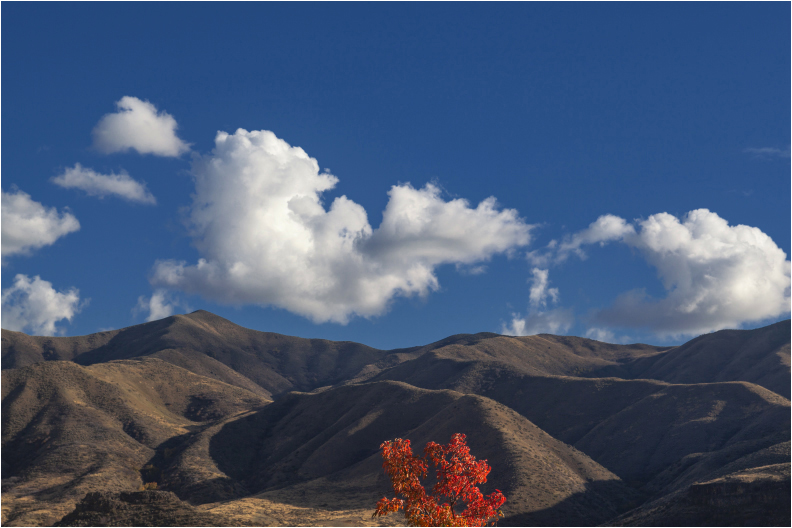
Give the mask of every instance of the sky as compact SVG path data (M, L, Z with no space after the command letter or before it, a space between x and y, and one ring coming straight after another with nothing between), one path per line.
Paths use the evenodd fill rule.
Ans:
M2 3L2 327L42 335L84 335L204 308L248 328L304 337L355 341L386 349L426 344L457 333L569 334L615 343L677 344L720 328L757 328L790 316L790 3L223 3Z

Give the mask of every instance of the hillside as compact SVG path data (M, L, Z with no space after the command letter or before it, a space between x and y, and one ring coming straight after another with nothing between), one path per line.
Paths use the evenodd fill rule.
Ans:
M785 320L766 327L753 330L724 330L701 336L663 354L635 359L625 364L617 371L611 368L602 369L597 375L612 375L634 379L639 378L663 380L672 383L707 383L727 381L747 381L764 387L790 399L790 320Z
M202 310L128 328L79 337L36 337L3 330L2 427L3 525L50 525L69 513L86 494L95 492L71 518L84 524L106 516L109 507L119 525L155 518L214 524L223 517L235 525L312 524L395 525L400 517L369 518L375 501L390 492L377 448L384 439L409 438L418 452L427 441L447 442L453 432L465 432L473 453L494 467L484 491L499 487L508 497L501 525L706 524L708 519L761 525L788 519L790 415L789 388L789 320L756 330L714 332L677 347L608 344L584 338L546 335L515 337L486 333L457 335L423 346L385 351L355 343L305 339L246 329ZM147 481L175 494L129 495ZM745 496L756 496L762 508L746 507Z
M579 451L555 439L512 410L487 398L450 391L427 391L394 381L339 387L313 394L293 393L259 411L224 422L195 436L164 470L162 481L167 488L179 490L180 497L204 503L237 498L231 491L234 486L238 496L272 493L297 506L302 492L313 495L315 501L349 507L370 504L371 498L391 494L389 483L382 471L378 447L384 440L408 436L418 451L431 439L447 442L455 431L468 431L468 443L478 456L489 460L494 469L484 492L492 492L496 484L510 499L504 509L506 525L527 522L546 524L597 524L612 517L641 496L621 482L619 478ZM194 477L198 471L206 474L199 482Z
M72 508L75 501L92 491L130 491L142 485L141 471L166 441L188 434L202 423L264 406L270 401L251 392L203 377L156 359L146 359L142 361L120 361L86 367L64 361L45 362L23 368L2 371L2 429L3 523L50 525Z
M676 383L708 383L722 381L748 381L790 398L790 324L788 320L755 330L726 330L701 336L679 347L657 347L643 344L615 345L579 337L546 335L512 337L489 333L455 335L428 345L388 351L378 350L358 343L308 339L246 329L214 314L200 310L187 315L179 315L122 329L77 337L43 337L2 330L2 369L15 368L49 360L70 360L86 365L120 359L153 356L196 373L269 396L293 390L309 390L346 381L365 381L400 363L433 353L437 358L501 363L520 373L538 376L618 377L624 379L653 379Z
M308 390L343 380L355 374L364 366L381 358L386 353L357 343L306 339L250 330L205 311L198 311L188 315L179 315L110 332L70 338L36 337L3 330L3 369L49 360L71 360L84 365L149 356L158 358L196 373L268 396L290 390Z
M486 396L510 407L555 437L579 449L627 481L642 486L678 459L692 453L713 452L737 443L744 447L743 454L789 439L789 400L759 386L742 382L682 385L646 380L597 379L550 376L539 377L522 374L505 365L441 358L427 354L414 362L419 366L404 363L380 374L374 379L391 379L430 389L449 389Z

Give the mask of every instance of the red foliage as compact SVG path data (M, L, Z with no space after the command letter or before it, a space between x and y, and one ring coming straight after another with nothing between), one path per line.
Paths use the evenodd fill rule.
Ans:
M499 490L484 498L477 485L486 481L491 469L486 460L478 461L471 455L463 434L455 433L447 446L431 442L425 446L423 458L413 455L409 440L397 439L382 443L383 467L391 479L396 494L405 498L382 499L378 502L373 516L383 516L403 508L405 517L412 526L484 526L493 516L495 521L503 515L498 508L507 500ZM429 463L437 468L437 483L432 489L432 494L428 495L419 479L426 477ZM444 496L448 501L440 503ZM463 511L456 513L463 506Z

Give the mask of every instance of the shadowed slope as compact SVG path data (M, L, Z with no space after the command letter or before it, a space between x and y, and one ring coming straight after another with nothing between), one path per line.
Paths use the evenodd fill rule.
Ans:
M266 405L269 401L248 391L197 375L156 359L148 359L141 361L121 361L85 367L66 361L45 362L23 368L2 371L2 430L3 524L51 524L73 506L74 502L90 491L134 490L142 483L140 470L164 441L188 433L199 421L227 416Z
M447 442L453 433L465 430L473 455L488 460L493 469L483 490L486 494L499 487L509 499L503 511L509 516L533 514L537 522L560 524L594 524L607 520L639 496L612 474L572 447L558 441L515 412L487 398L450 391L428 391L391 381L340 387L313 394L290 393L261 411L221 423L197 435L165 471L163 483L186 499L206 502L231 499L231 483L239 483L241 495L260 493L262 497L298 504L307 495L335 508L371 508L378 497L393 494L382 468L378 447L383 441L399 437L412 439L414 452L420 453L427 440ZM191 480L202 460L206 477L199 481ZM564 501L564 508L552 509Z
M430 353L410 362L405 362L379 374L375 379L391 379L430 389L449 389L486 396L510 407L555 437L576 447L625 480L642 485L683 457L692 453L715 451L739 443L744 447L739 456L788 439L790 434L789 401L773 392L756 385L741 382L687 385L673 385L653 380L623 380L615 378L581 378L526 375L503 363L459 360Z
M790 526L790 450L788 441L756 452L726 465L706 478L688 485L677 485L675 490L669 493L660 494L657 498L609 522L613 526Z
M677 383L707 383L725 381L746 381L760 385L789 399L790 395L790 319L762 328L751 330L724 330L700 336L661 355L635 359L618 370L609 367L601 370L595 375L654 379Z

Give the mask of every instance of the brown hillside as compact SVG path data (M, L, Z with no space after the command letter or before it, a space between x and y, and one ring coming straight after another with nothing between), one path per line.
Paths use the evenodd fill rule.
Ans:
M791 495L790 480L790 462L782 463L767 465L734 472L712 480L697 483L648 503L609 522L609 526L790 526Z
M715 451L737 443L745 447L738 456L790 439L789 400L756 385L741 382L687 385L675 385L649 380L623 380L615 378L580 378L525 375L505 363L458 360L432 353L383 371L375 379L391 379L430 389L449 389L486 396L512 408L555 437L576 447L628 482L643 485L672 464L692 453Z
M582 375L608 367L618 369L622 363L627 363L637 358L650 357L666 351L671 347L655 347L641 344L629 345L613 345L583 338L563 336L541 335L521 337L512 337L489 333L455 335L429 345L403 351L393 351L373 368L367 369L365 376L358 377L353 381L363 381L372 378L386 369L402 363L411 362L403 368L419 372L429 364L441 360L493 363L501 364L514 371L537 376ZM398 361L391 358L395 353L399 353Z
M255 526L247 520L238 519L231 515L218 515L199 510L180 500L171 492L159 491L140 491L136 492L93 492L86 495L73 511L58 522L55 526L224 526Z
M142 484L141 470L165 441L187 434L205 420L219 418L266 405L269 401L251 392L191 373L157 359L146 359L142 361L120 361L86 367L64 361L45 362L23 368L2 371L2 437L3 525L51 524L72 508L75 502L90 491L132 491Z
M116 330L91 334L87 336L65 337L31 336L20 332L2 329L2 369L19 368L45 361L64 360L72 360L82 353L102 347L123 330Z
M762 328L751 330L725 330L703 335L665 353L649 357L638 358L624 365L617 371L609 367L595 373L595 375L613 375L621 377L655 379L675 383L707 383L729 381L747 381L764 387L790 399L790 319Z
M656 347L642 344L616 345L578 337L545 335L512 337L489 333L456 335L422 347L383 351L355 343L300 338L246 329L211 313L201 310L187 315L179 315L119 330L77 337L39 337L3 330L3 370L48 360L74 360L82 365L152 355L193 372L269 396L292 390L310 390L347 381L363 382L400 363L432 353L434 358L501 363L520 373L541 376L619 377L625 379L655 379L676 383L705 383L721 381L746 381L763 386L788 398L790 394L790 322L785 321L763 328L745 331L729 330L701 336L679 347Z
M232 500L235 490L241 498L252 493L263 499L282 501L296 506L314 503L332 509L372 508L376 499L393 492L382 470L378 447L382 441L398 437L411 439L416 453L430 440L446 442L454 432L466 431L473 454L488 460L493 468L485 493L497 487L507 495L506 524L597 524L615 515L640 497L612 474L575 449L555 439L512 410L487 398L450 391L428 391L392 381L343 386L318 393L292 393L259 411L218 424L195 436L164 470L163 484L183 498L203 502ZM221 508L233 511L233 500Z
M762 387L742 382L690 385L672 385L635 403L604 421L574 445L627 481L646 482L688 454L712 452L742 443L750 452L790 439L790 416L789 401Z
M386 352L352 342L336 342L318 339L305 339L246 329L205 311L198 311L188 315L178 315L116 331L70 338L36 337L3 330L3 369L38 361L66 359L85 365L146 356L153 356L196 373L253 391L265 396L295 389L306 390L339 382L355 375L366 365L380 359Z
M789 321L756 330L715 332L670 349L645 345L612 345L582 338L544 335L517 338L488 333L456 335L422 347L384 351L353 343L300 338L249 330L203 311L113 331L71 338L33 337L3 330L2 429L3 525L51 525L89 492L109 492L87 503L74 522L92 523L110 507L121 523L144 519L160 507L164 523L215 514L239 524L395 525L402 518L370 519L374 502L390 491L377 449L382 440L409 437L418 452L428 440L446 442L454 432L466 433L474 455L488 459L494 469L484 491L500 488L508 495L505 524L584 525L604 523L641 524L771 523L782 520L784 490L789 490L790 401L781 395L789 389ZM118 493L134 492L144 482L155 482L191 505L153 495L150 506L125 502Z

